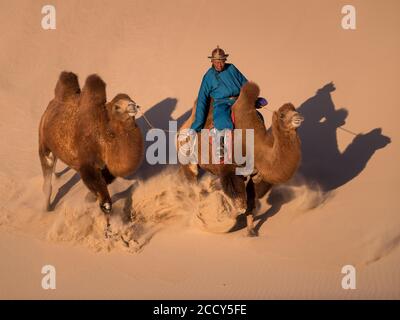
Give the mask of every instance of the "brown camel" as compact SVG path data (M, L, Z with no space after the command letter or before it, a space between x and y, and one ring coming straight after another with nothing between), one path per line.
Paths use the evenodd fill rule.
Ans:
M61 73L55 89L55 97L50 102L41 119L39 130L39 153L44 179L43 189L46 197L46 208L50 211L51 181L57 159L59 159L80 174L84 183L88 188L98 199L101 210L105 213L110 213L112 209L112 203L107 187L116 177L123 177L134 173L141 163L144 155L142 134L134 119L137 111L136 103L126 94L118 94L107 104L106 99L106 85L98 75L91 75L87 78L81 93L77 76L73 73L65 71Z
M235 129L254 129L254 173L247 178L247 184L245 177L236 175L235 171L236 165L220 164L213 164L205 165L200 162L198 166L216 175L220 178L224 192L235 201L238 211L243 210L244 204L247 220L248 236L255 236L253 217L256 199L265 195L273 185L286 182L294 175L301 161L301 143L296 130L304 119L289 102L274 112L271 127L267 130L263 121L255 107L255 102L259 94L259 88L255 83L249 82L243 86L239 97L232 107L235 120ZM186 177L193 179L198 175L197 165L190 164L181 166ZM212 124L212 105L211 103L204 129L210 128ZM195 105L190 117L180 129L189 128L194 119L195 113ZM246 150L244 140L242 150Z

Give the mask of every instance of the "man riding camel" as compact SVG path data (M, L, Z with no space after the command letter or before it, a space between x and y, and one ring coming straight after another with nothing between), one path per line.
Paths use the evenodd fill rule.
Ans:
M231 108L237 99L240 93L241 87L248 81L244 75L232 64L226 62L228 55L225 51L217 46L208 58L211 59L212 65L203 77L198 96L195 115L195 119L191 126L191 134L195 134L203 128L207 117L208 107L210 103L210 98L213 98L213 124L214 128L211 132L214 142L218 141L219 148L216 151L216 157L223 160L224 152L226 147L225 142L231 131L234 127L231 116ZM266 99L258 99L257 103L261 106L266 104Z

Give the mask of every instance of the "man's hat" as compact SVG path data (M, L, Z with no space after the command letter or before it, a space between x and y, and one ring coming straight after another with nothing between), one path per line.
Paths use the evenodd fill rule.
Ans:
M209 59L214 60L226 60L226 59L229 55L230 54L225 54L224 50L220 48L217 46L212 52L211 56L208 57Z

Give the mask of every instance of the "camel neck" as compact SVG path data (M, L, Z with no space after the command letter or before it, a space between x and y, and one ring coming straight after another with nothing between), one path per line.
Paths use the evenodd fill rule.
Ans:
M293 151L299 149L299 141L300 141L296 131L292 131L272 130L274 143L274 147L278 148L280 150L284 150L287 148L291 149Z
M117 135L121 138L126 136L129 139L128 137L133 134L134 131L137 126L134 119L133 120L129 120L126 122L116 122L112 121L108 122L107 128L108 130L106 131L109 131Z
M291 177L297 168L299 161L301 157L301 147L300 140L298 136L296 131L291 131L287 132L283 131L273 130L274 140L273 148L275 156L275 161L282 164L281 169L283 171L285 171L281 173L288 178Z

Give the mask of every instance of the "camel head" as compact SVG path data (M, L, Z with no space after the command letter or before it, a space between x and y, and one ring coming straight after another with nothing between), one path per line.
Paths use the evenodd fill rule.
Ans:
M131 122L135 120L135 117L138 111L138 106L128 95L124 94L118 94L113 98L111 102L107 103L106 106L109 118L113 121L121 122L122 123Z
M301 114L297 112L294 106L290 103L285 104L279 108L279 110L274 112L272 121L273 125L280 129L284 131L289 131L296 130L301 124L304 120L304 118Z

